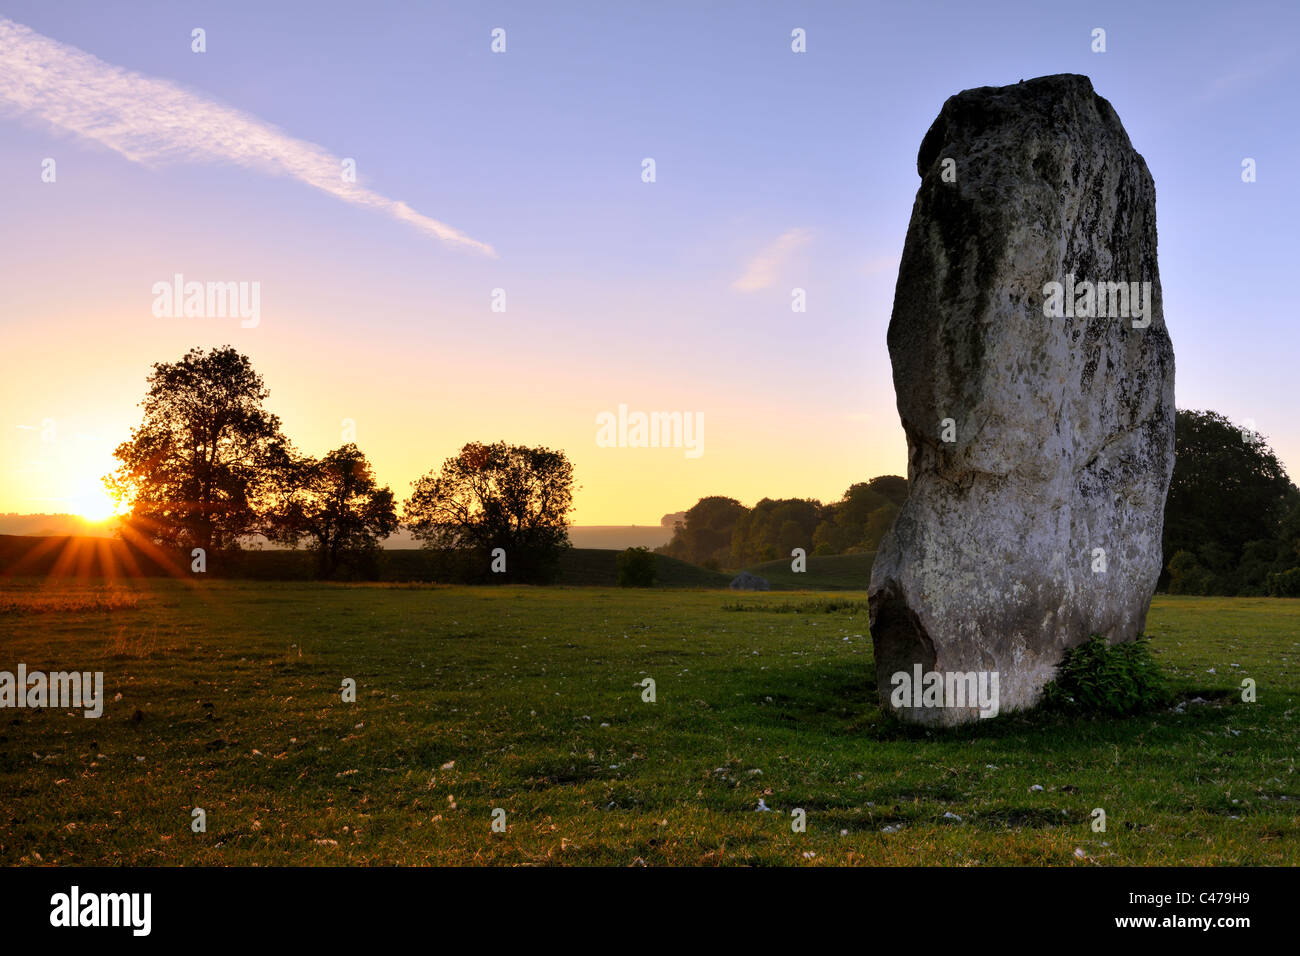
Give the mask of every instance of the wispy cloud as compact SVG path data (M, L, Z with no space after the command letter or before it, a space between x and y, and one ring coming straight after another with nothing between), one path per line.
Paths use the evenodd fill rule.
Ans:
M776 279L781 268L792 253L809 242L812 236L811 231L803 228L793 228L784 233L761 251L749 263L743 275L732 283L732 288L737 291L746 292L756 291L770 286Z
M176 162L227 162L268 173L287 175L349 203L376 209L443 241L496 257L493 247L418 212L406 204L342 179L341 159L320 146L294 137L251 115L186 90L178 84L120 68L0 16L0 108L35 117L59 128L96 141L133 161L148 165Z

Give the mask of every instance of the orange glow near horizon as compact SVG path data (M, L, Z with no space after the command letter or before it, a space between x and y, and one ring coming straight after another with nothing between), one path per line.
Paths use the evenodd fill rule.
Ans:
M266 407L281 418L284 433L302 453L320 456L350 439L347 421L380 482L391 487L400 503L410 494L412 482L458 452L467 441L501 441L564 450L576 468L572 525L658 525L663 515L687 509L706 495L726 495L752 507L762 497L812 497L835 502L850 484L905 469L905 442L895 414L886 358L874 356L881 367L836 408L816 411L817 391L739 390L718 377L696 374L668 383L653 362L631 370L602 360L589 362L580 376L558 373L527 344L500 346L484 356L477 343L421 341L395 355L391 343L356 336L355 329L318 323L309 341L301 337L309 317L290 313L248 330L201 322L157 322L119 314L88 322L78 300L39 310L11 328L11 354L38 353L50 338L76 338L82 346L22 375L0 376L0 400L10 414L0 439L0 513L74 513L98 522L117 514L100 481L118 465L111 453L139 423L147 376L153 362L176 361L191 347L230 344L249 356L271 392ZM689 458L683 448L602 447L597 444L597 415L625 403L633 410L684 411L704 416L702 455Z

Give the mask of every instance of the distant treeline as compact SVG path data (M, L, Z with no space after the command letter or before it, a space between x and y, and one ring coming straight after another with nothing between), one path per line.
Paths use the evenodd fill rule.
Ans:
M794 548L801 547L810 554L827 555L875 551L881 538L890 527L907 495L907 479L889 474L851 485L840 501L826 505L815 499L761 499L751 510L733 498L717 496L704 497L675 523L673 539L657 552L714 569L736 569L779 558L788 558Z

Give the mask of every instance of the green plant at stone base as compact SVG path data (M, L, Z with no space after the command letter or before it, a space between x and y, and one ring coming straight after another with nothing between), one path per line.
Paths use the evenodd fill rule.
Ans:
M1150 651L1149 640L1142 638L1129 642L1110 645L1100 636L1094 635L1089 641L1069 651L1059 667L1055 678L1044 691L1043 705L1050 708L1108 715L1131 714L1168 704L1172 697L1164 674Z

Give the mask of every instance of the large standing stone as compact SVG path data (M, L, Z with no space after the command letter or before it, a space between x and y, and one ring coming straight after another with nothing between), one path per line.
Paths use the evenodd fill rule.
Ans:
M909 447L909 498L879 550L871 578L870 611L878 685L885 707L916 723L955 724L978 716L974 708L891 706L894 673L997 671L1001 711L1033 705L1067 649L1099 633L1113 643L1140 636L1161 566L1161 530L1174 450L1174 356L1161 309L1153 180L1110 104L1095 93L1087 76L1066 74L965 91L948 99L920 146L917 169L922 177L906 238L887 338L899 411ZM1149 283L1149 315L1128 318L1101 313L1120 312L1118 288L1107 287L1107 302L1086 317L1086 282Z

